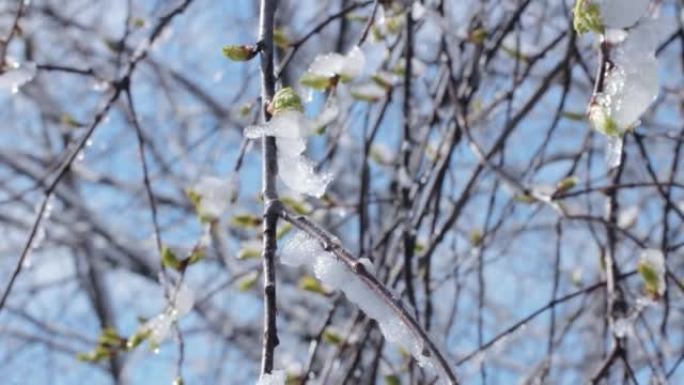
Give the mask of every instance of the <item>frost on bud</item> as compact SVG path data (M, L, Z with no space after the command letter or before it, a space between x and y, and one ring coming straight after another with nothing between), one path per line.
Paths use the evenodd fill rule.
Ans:
M259 49L258 45L225 45L222 50L225 57L233 61L248 61L255 57L258 53Z
M311 276L305 275L298 281L298 288L302 289L302 290L311 292L323 295L328 295L330 292L330 290L326 288L317 280Z
M597 33L602 33L603 29L603 26L601 18L601 9L596 3L591 0L576 0L573 12L573 24L575 31L579 34L583 34L590 31L593 31Z
M378 101L383 98L387 95L387 89L375 83L368 83L364 84L358 85L351 89L351 96L355 99L359 100L373 103Z
M599 132L605 135L610 136L619 136L621 133L618 127L616 122L610 117L606 110L603 106L597 104L593 104L590 108L589 113L589 120L593 128Z
M361 75L365 67L366 62L365 55L359 47L355 46L351 51L344 56L338 53L331 53L317 56L312 63L305 74L300 79L300 83L304 86L318 90L324 90L330 87L334 87L338 81L344 82L348 82L356 78Z
M186 194L193 205L201 222L204 223L211 223L217 221L229 208L232 200L235 198L237 189L232 181L226 179L213 176L204 176L192 187L187 189Z
M324 90L333 84L333 83L330 77L315 74L308 72L301 76L299 81L303 86L317 90Z
M666 273L664 256L661 250L655 249L645 249L640 255L637 269L643 280L645 289L647 294L655 298L660 298L664 293L666 288L665 273Z
M275 95L271 103L270 107L270 111L274 116L284 111L291 110L295 110L303 113L303 107L302 103L301 98L293 88L289 87L286 87L279 90Z

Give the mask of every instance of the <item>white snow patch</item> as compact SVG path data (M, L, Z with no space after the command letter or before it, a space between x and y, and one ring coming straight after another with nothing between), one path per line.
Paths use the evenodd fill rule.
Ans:
M160 345L167 337L171 329L172 324L191 311L194 304L194 294L186 285L181 285L172 292L171 299L165 310L145 323L141 328L150 332L149 340L156 345Z
M220 218L226 212L230 205L231 200L235 187L231 181L217 177L211 176L203 176L191 189L201 196L200 207L202 214L207 215L213 218Z
M650 0L600 0L598 4L600 8L604 26L611 28L626 28L634 25L646 12L650 4Z
M312 75L331 78L338 75L349 79L355 78L361 74L365 67L365 56L362 50L358 46L354 46L345 56L338 53L330 53L317 56L309 67L307 72Z
M324 194L328 184L332 181L332 173L316 173L313 162L307 158L303 154L306 149L306 137L313 132L313 124L298 110L286 110L275 114L270 121L264 124L248 126L244 130L244 135L248 138L255 139L265 135L276 137L278 167L280 179L291 189L297 193L320 197ZM322 119L333 119L338 114L334 110L327 113Z
M284 370L274 370L269 374L263 374L259 379L256 385L285 385L286 379L286 374Z
M423 342L412 331L399 316L394 308L378 293L358 275L349 270L346 264L333 254L325 251L321 246L319 242L302 232L297 232L282 248L280 254L281 263L292 266L312 265L315 276L324 284L334 289L341 290L345 295L347 299L354 303L368 316L377 322L383 335L387 341L409 352L418 362L422 367L436 369L440 366L430 358L423 354ZM370 260L358 260L366 269L370 275L374 271ZM398 302L397 297L393 297L391 301Z
M35 76L37 71L36 64L32 62L27 62L21 64L8 57L8 62L7 67L4 72L0 72L0 90L10 91L13 95L17 93L20 87L32 80Z
M617 220L618 227L625 229L632 227L636 223L640 209L638 205L631 205L633 206L628 206L620 210L618 217L618 222Z

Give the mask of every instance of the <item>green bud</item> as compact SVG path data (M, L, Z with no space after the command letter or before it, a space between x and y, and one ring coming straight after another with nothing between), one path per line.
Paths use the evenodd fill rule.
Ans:
M341 345L343 341L343 338L337 333L333 331L328 328L325 328L322 335L322 340L327 343L333 345Z
M131 350L135 348L141 344L144 340L148 338L150 334L150 330L145 329L141 329L131 336L130 336L128 340L127 339L126 348L127 350Z
M279 90L275 95L271 103L270 109L273 115L277 114L280 112L293 109L302 112L304 110L300 96L297 94L295 90L290 87L286 87Z
M570 190L576 186L579 180L576 176L570 176L568 177L563 179L557 183L556 188L555 194L561 194Z
M172 269L177 270L181 267L181 263L175 254L170 248L166 246L162 246L161 255L162 263L163 265Z
M320 282L314 278L310 276L306 275L301 278L298 283L298 287L303 290L323 295L327 295L328 291L324 288Z
M637 269L643 280L645 289L648 294L654 297L659 297L659 286L660 278L656 270L648 263L640 262Z
M276 28L273 33L273 40L276 47L283 49L288 48L290 45L289 39L286 34L284 30L281 28Z
M233 61L247 61L252 59L258 54L259 50L258 46L254 45L227 45L223 47L223 54L229 59Z
M333 84L333 79L330 77L318 75L307 72L302 75L302 76L299 80L300 84L309 88L317 90L325 90Z
M237 284L239 291L243 292L247 291L256 285L259 276L258 272L254 271L253 271L240 278L237 282Z
M575 6L573 10L573 25L576 32L580 35L589 31L593 31L597 33L603 33L604 28L601 19L601 15L599 6L591 0L576 0Z
M612 119L604 108L600 106L595 104L590 107L589 114L589 119L591 124L594 129L603 134L609 136L616 136L616 137L621 135L621 131L614 119Z

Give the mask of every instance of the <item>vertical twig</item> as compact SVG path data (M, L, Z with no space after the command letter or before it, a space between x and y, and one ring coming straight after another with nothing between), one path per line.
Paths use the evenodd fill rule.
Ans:
M277 335L276 322L276 294L274 260L277 247L276 240L276 228L278 219L279 203L276 185L276 178L278 171L276 152L277 151L275 138L271 136L262 137L262 191L265 204L263 215L263 248L262 252L263 262L264 296L264 317L261 374L272 373L275 347L279 344ZM275 86L273 46L274 15L278 0L261 0L260 11L260 25L259 38L262 47L261 58L262 99L264 120L268 121L270 117L268 106L274 96Z
M403 108L404 122L403 129L402 162L400 174L402 211L404 224L403 233L404 259L404 275L407 295L410 303L416 311L416 317L418 314L416 306L415 292L412 280L413 280L412 264L415 242L415 233L412 226L411 215L411 186L409 182L410 174L410 164L413 144L413 140L411 134L411 100L413 41L413 20L410 9L406 14L406 35L405 58Z

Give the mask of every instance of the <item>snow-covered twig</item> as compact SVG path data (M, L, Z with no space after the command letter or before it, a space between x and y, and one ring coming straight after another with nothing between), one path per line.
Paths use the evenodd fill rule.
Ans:
M400 300L391 293L389 289L378 280L364 263L353 256L351 252L344 248L332 234L303 216L295 216L284 209L279 212L283 219L289 222L317 242L322 250L333 255L348 271L344 273L345 277L349 273L362 284L364 293L371 293L375 298L366 299L380 305L383 310L388 309L391 313L391 323L399 323L398 327L406 330L408 335L404 336L419 343L419 350L410 352L422 363L434 366L448 384L455 384L459 383L447 360L444 356ZM388 337L385 331L395 327L395 325L383 325L383 322L379 322L384 335ZM375 314L370 314L370 318L377 318ZM367 314L370 309L362 308ZM406 341L392 341L395 342L406 343ZM353 294L345 291L347 295Z

